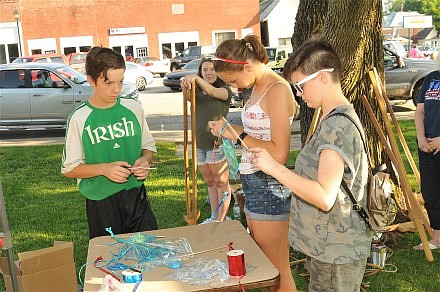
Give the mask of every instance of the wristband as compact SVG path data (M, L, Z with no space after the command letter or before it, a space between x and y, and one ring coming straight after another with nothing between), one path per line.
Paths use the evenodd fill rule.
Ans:
M241 143L243 142L241 142L248 134L246 132L242 132L239 136L239 138L237 140L237 144L241 146L242 145Z

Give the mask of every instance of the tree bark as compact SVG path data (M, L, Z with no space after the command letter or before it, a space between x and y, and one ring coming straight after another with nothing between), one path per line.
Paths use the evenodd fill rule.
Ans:
M369 119L360 97L365 95L373 108L380 123L383 123L370 82L368 71L375 66L380 75L381 82L383 83L384 77L382 23L382 0L301 0L299 4L294 33L292 37L292 45L294 50L313 34L320 33L324 34L340 55L343 63L342 86L343 91L348 100L352 102L365 128L371 155L374 164L385 159L384 153L377 135ZM303 145L313 114L314 110L309 108L301 100L301 137Z
M371 68L376 67L380 80L384 85L384 66L382 24L382 0L301 0L299 4L292 41L293 51L312 35L322 33L333 46L341 57L343 65L342 82L342 88L346 97L353 105L365 129L367 141L373 166L382 163L386 163L393 181L398 185L398 181L389 158L386 154L377 134L361 101L362 94L366 96L380 124L385 128L368 73ZM300 116L301 140L303 146L313 116L314 110L307 107L305 103L300 100L301 110Z

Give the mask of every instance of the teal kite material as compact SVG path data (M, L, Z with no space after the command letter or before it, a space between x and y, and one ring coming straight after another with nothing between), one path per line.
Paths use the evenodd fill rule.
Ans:
M235 150L233 145L231 141L225 138L222 138L223 148L224 153L227 160L229 171L234 180L235 178L236 180L236 174L238 173L239 169L239 163L235 154Z

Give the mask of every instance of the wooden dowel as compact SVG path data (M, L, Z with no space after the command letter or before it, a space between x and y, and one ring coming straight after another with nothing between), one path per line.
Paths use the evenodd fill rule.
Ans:
M320 107L315 109L314 114L312 118L312 120L310 124L307 136L305 141L306 143L308 142L315 131L318 124L319 119L321 115L321 109Z
M366 109L384 147L392 162L395 166L400 179L403 193L407 198L410 202L409 207L410 214L414 215L412 219L415 224L423 245L426 259L430 262L434 261L431 249L430 251L428 240L424 228L424 224L427 231L432 235L432 230L427 222L424 222L421 220L426 219L412 193L403 164L396 156L387 142L387 140L383 132L365 95L362 95L361 99ZM390 140L391 139L389 134L388 136ZM431 230L431 233L428 231Z
M237 138L237 140L240 140L241 144L246 150L250 148L246 145L246 144L239 136L237 133L229 123L223 116L222 118L223 120L228 126Z

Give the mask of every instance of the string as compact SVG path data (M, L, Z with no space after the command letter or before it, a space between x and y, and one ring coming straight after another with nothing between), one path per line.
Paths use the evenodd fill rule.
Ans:
M227 198L229 195L229 193L228 192L224 192L225 195L224 196L217 206L213 213L211 215L211 220L214 220L216 214L221 206Z

